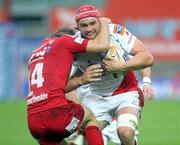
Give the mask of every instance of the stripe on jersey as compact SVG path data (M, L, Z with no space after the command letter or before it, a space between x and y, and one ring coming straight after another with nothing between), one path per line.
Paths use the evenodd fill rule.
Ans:
M125 29L125 27L117 24L116 25L115 23L113 32L116 33L121 34L119 35L124 35Z

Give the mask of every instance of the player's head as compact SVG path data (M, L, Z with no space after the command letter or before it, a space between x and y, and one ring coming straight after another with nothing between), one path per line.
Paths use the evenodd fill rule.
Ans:
M75 34L77 30L76 31L75 27L69 25L65 25L61 27L58 29L59 30L50 36L53 37L60 37L65 34L71 35L75 35Z
M92 5L86 4L87 5L82 5L77 11L75 17L75 19L77 23L78 28L81 32L83 36L84 37L90 39L94 39L96 37L100 30L100 25L98 19L99 18L101 17L100 14L96 8Z

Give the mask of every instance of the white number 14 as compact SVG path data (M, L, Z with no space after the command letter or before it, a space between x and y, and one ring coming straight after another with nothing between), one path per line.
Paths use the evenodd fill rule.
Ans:
M36 64L36 65L32 73L31 80L31 85L37 85L37 89L38 88L43 86L44 79L42 75L43 69L43 63L40 63Z

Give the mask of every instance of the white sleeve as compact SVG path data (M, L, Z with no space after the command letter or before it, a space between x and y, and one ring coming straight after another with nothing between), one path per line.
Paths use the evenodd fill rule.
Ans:
M110 24L109 27L110 34L119 44L127 53L130 53L134 45L136 38L136 37L129 32L125 27L118 24Z
M78 62L74 61L71 68L70 75L70 79L73 75L74 76L75 72L76 73L78 66L77 68L77 63Z

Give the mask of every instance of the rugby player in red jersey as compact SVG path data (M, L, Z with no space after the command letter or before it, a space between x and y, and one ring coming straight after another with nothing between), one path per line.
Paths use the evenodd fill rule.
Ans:
M93 40L89 40L73 35L72 36L73 28L68 30L69 35L61 35L67 32L62 29L51 38L45 39L42 43L37 49L33 51L29 60L29 94L27 100L28 126L31 133L34 138L37 139L40 145L57 145L61 142L63 138L67 137L77 130L78 127L84 122L86 126L85 133L86 131L86 138L89 145L103 145L102 135L101 132L91 120L85 118L86 114L82 106L73 102L67 100L65 96L67 82L69 78L69 72L70 72L73 59L73 55L77 52L101 52L106 51L110 48L109 37L109 31L108 27L109 19L105 18L100 18L99 21L101 25L101 30L97 37Z

